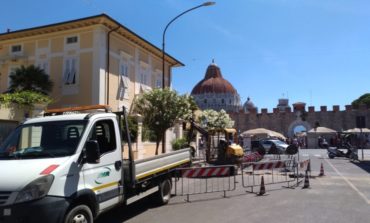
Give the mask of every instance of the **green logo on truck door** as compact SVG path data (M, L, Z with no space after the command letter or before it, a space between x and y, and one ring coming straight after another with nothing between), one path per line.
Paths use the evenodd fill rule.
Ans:
M104 167L104 168L103 172L100 172L97 177L97 179L95 181L96 184L101 184L104 183L99 180L106 177L109 177L110 175L111 169L108 167Z

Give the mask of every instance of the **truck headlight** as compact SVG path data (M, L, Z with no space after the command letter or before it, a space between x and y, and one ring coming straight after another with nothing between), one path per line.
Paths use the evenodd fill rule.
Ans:
M30 201L44 197L48 192L51 186L54 179L54 175L48 175L39 178L35 180L29 184L19 192L16 198L15 203L20 203Z

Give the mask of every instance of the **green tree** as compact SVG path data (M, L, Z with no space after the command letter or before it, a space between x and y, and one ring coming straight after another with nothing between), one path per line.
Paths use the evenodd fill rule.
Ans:
M370 93L366 93L364 94L357 99L352 102L352 106L355 108L359 108L360 105L366 105L369 109L370 107Z
M203 111L199 118L199 120L202 126L208 129L217 129L232 128L234 124L234 122L230 117L223 109L220 112L210 109Z
M155 89L149 92L142 94L135 103L134 108L134 112L141 114L144 118L144 123L148 128L154 132L156 140L156 154L158 154L159 145L162 140L166 130L174 126L176 120L182 118L191 117L193 107L195 103L191 97L187 95L178 95L178 93L167 88L165 89ZM165 153L164 147L162 147L162 153Z
M130 134L130 141L132 142L136 140L138 133L138 125L136 119L136 117L128 116L127 119L128 127ZM128 142L127 134L126 129L124 126L122 129L122 135L123 141ZM122 126L126 125L125 124L125 120L123 118L122 122Z
M22 65L20 68L15 69L15 71L10 74L10 86L8 90L9 92L24 91L31 91L41 93L46 95L51 91L53 86L53 82L49 79L49 75L46 74L44 70L36 66L32 65L26 67Z

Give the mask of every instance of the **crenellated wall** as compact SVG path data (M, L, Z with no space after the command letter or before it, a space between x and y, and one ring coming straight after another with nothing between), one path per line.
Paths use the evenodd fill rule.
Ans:
M339 131L350 129L356 127L356 118L360 116L365 117L365 126L370 128L370 109L365 106L362 106L355 110L351 105L346 105L344 110L340 110L340 106L334 105L329 111L327 106L320 106L320 110L316 111L314 106L308 106L307 110L304 106L303 109L294 109L288 108L283 112L282 112L275 108L270 114L267 108L263 108L259 114L254 109L248 113L241 112L237 113L230 113L231 118L235 121L235 127L242 132L250 129L259 128L264 128L280 132L287 136L292 136L294 128L297 126L302 125L308 130L314 127L317 122L320 126L327 127Z

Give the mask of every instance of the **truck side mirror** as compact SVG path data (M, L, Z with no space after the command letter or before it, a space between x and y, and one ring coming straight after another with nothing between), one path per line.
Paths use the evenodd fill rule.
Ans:
M97 141L98 140L90 140L86 142L86 148L85 152L86 158L86 162L90 164L95 164L100 163L100 154L99 145Z

